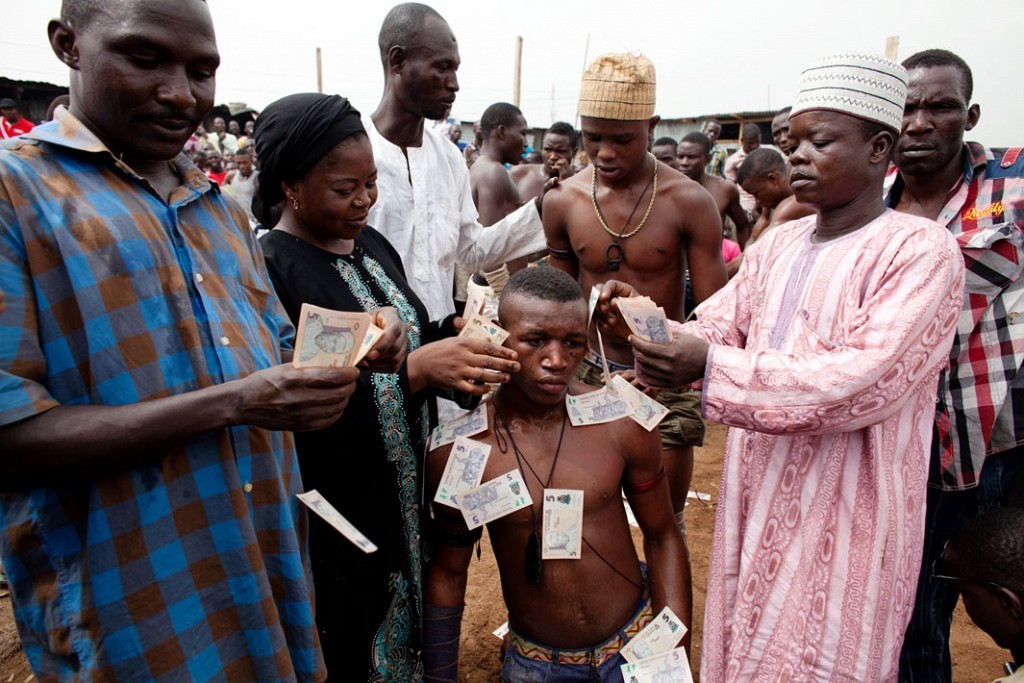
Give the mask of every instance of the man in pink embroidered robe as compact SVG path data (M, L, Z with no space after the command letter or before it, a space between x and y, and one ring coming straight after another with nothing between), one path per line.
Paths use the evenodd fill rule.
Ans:
M674 327L674 342L665 345L632 338L640 378L653 386L676 386L703 375L704 417L730 426L723 467L706 600L701 681L895 681L901 641L913 603L923 535L927 457L931 439L937 376L946 361L961 304L964 267L953 237L933 222L893 212L881 205L881 184L898 130L902 99L881 119L868 108L851 111L797 99L790 122L796 149L791 159L793 185L798 201L813 206L818 213L780 226L748 249L736 278L697 309L697 321ZM840 55L841 66L875 75L878 57ZM899 66L884 60L896 85L907 82ZM618 284L605 289L605 298L626 293ZM889 97L893 85L878 86Z

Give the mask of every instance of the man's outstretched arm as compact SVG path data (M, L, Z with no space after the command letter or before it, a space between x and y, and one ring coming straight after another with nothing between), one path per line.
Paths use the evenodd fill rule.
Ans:
M296 368L281 364L249 375L245 378L183 394L121 406L57 406L38 414L0 428L0 441L3 445L0 467L4 473L0 490L18 490L53 483L55 477L88 476L138 464L141 457L156 457L204 432L239 425L250 425L275 430L308 430L326 428L340 417L355 386L359 371L354 368Z

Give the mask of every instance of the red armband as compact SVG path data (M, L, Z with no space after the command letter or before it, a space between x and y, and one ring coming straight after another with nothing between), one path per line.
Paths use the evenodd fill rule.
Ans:
M639 495L647 492L655 488L666 476L664 465L657 476L648 481L637 484L624 484L623 489L627 495Z

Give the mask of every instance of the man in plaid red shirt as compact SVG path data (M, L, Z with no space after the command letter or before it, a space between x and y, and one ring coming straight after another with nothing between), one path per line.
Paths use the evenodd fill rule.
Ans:
M954 583L932 577L931 567L958 526L989 508L1008 505L1024 450L1024 280L1021 276L1024 255L1024 162L1019 149L993 150L963 139L980 118L980 105L970 103L973 84L970 69L959 56L944 50L925 50L902 62L909 73L909 91L895 161L898 170L889 177L887 203L898 211L930 218L946 226L956 237L964 257L966 270L965 300L947 370L940 376L936 405L936 427L931 456L924 555L915 608L902 651L900 677L904 681L951 681L951 665L948 644L951 616L959 595Z

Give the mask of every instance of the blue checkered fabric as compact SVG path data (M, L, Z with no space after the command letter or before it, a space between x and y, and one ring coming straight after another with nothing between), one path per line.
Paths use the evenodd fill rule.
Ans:
M208 433L181 446L139 453L137 466L77 484L0 495L0 557L9 576L18 627L28 660L41 680L322 680L325 674L314 624L306 541L306 519L294 495L302 490L291 434L237 426ZM68 112L59 110L56 120L0 147L0 426L28 418L59 405L126 404L179 394L239 378L280 362L280 349L294 333L272 288L244 211L224 197L184 155L172 161L182 183L165 202Z

